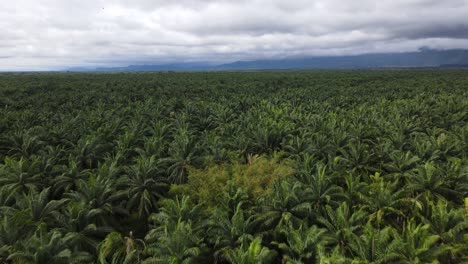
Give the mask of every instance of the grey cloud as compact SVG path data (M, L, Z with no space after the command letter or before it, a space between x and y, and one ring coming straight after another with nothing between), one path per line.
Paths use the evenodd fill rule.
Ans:
M144 63L164 63L178 61L207 61L218 62L275 57L356 54L369 52L404 51L416 50L423 45L435 48L468 48L468 0L404 0L382 1L366 0L352 1L330 0L299 0L295 1L273 0L198 0L165 1L161 0L66 0L17 0L0 7L0 60L0 70L22 69L54 69L71 66L110 66Z
M403 28L394 32L394 36L406 36L407 38L414 39L437 38L443 38L464 39L468 39L468 24L455 24L450 25L434 25L433 27L429 27Z

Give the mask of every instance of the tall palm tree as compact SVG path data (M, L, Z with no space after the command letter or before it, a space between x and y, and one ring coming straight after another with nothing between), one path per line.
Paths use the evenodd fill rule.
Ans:
M357 243L350 244L352 251L353 258L352 263L367 263L372 264L395 263L399 263L400 255L400 250L406 245L400 240L394 239L397 235L397 231L391 227L387 226L381 230L376 230L371 224L367 224L363 229L363 233L356 242Z
M57 227L59 224L59 220L61 216L61 211L63 208L69 201L68 199L50 200L50 188L46 188L39 193L35 191L32 191L17 201L17 208L11 208L11 213L14 220L24 225L24 232L31 230L35 230L39 226Z
M204 225L201 212L201 206L192 204L188 195L180 198L162 200L159 213L151 215L150 220L154 222L153 229L148 232L145 239L147 246L146 254L153 257L145 261L148 263L190 263L196 260L204 247L203 235L202 234Z
M167 166L167 171L169 175L169 179L174 183L185 183L187 179L188 171L189 166L197 165L201 160L199 154L199 150L197 142L195 140L194 136L189 133L188 130L179 130L175 136L173 142L169 145L169 149L168 151L169 157L162 159L162 160Z
M312 148L309 137L310 137L311 133L307 131L304 131L298 135L294 135L290 134L287 136L285 141L283 144L282 149L285 150L289 157L299 157L301 154L306 153L310 153L312 152Z
M25 194L32 190L39 190L44 183L42 180L42 174L40 170L40 163L38 159L28 160L20 157L20 160L16 160L9 158L5 158L4 164L0 164L0 191L7 194L5 201L11 201L15 195L20 194Z
M369 189L369 185L365 182L360 179L362 179L360 175L347 174L344 178L345 184L344 191L347 198L348 203L352 206L359 205L363 204L366 196L368 196Z
M401 235L395 239L402 241L400 242L405 245L399 249L399 263L437 263L437 258L447 252L448 248L444 245L440 245L440 236L430 232L430 225L426 224L417 224L414 219L410 219L405 226Z
M298 177L304 185L305 191L303 195L305 196L307 201L311 203L314 209L320 209L324 206L328 204L335 206L339 205L340 200L343 200L347 197L344 193L342 188L332 183L332 177L328 175L326 171L327 167L321 163L318 163L315 168L315 171L310 171L302 174Z
M70 241L59 232L57 231L46 232L46 230L39 230L30 238L20 242L20 244L15 252L9 255L7 261L11 261L14 263L49 263L53 264L82 263L92 263L92 256L84 252L76 252L73 250L73 246Z
M22 158L29 159L33 154L38 154L40 150L45 146L45 142L40 139L38 135L31 135L29 131L24 132L22 131L9 136L2 137L0 140L1 146L0 151L4 150L5 154L10 157L18 158Z
M410 171L417 165L420 160L418 156L413 155L410 151L405 152L401 151L395 150L388 155L390 159L388 163L383 164L384 169L389 173L393 180L397 180L398 177L406 175L406 173Z
M88 176L91 170L85 169L81 169L78 165L74 160L70 160L68 166L63 166L63 172L58 176L54 178L52 182L53 184L53 189L55 194L63 193L77 190L80 185L85 184Z
M88 252L94 255L97 253L99 242L108 234L115 230L111 227L107 226L97 225L95 220L96 216L100 214L100 209L91 209L85 202L81 201L79 202L72 202L67 205L60 219L60 230L66 233L66 237L75 245L77 249Z
M333 146L332 148L331 142L329 137L323 133L319 132L318 132L311 134L311 152L309 152L322 160L326 159L326 158L332 151Z
M440 158L440 151L435 149L434 145L431 143L427 135L420 133L422 134L417 134L411 138L412 140L411 144L413 148L414 153L423 160L428 161L434 161Z
M387 182L381 177L379 173L377 173L371 176L372 181L369 185L369 191L367 196L365 197L364 202L363 209L369 212L368 219L370 222L374 222L378 229L380 229L380 225L387 220L396 224L402 224L404 219L407 217L407 213L411 213L412 211L421 207L421 203L411 198L407 198L406 188L400 188L399 181L391 182Z
M318 255L318 248L325 245L328 243L327 230L316 226L307 227L307 223L303 222L297 229L290 225L282 228L280 232L285 238L285 242L272 242L287 255L283 257L283 260L288 262L293 261L299 263L309 263L314 262Z
M200 263L199 257L204 249L205 245L203 239L202 230L192 227L191 221L180 221L176 223L171 223L165 226L162 232L152 233L151 232L146 236L147 246L145 253L151 257L141 263L172 263L176 264L191 263ZM153 235L158 234L157 237Z
M144 146L140 148L136 148L136 153L137 151L140 156L150 157L154 155L157 157L161 157L166 156L167 148L167 139L166 132L159 132L165 134L163 135L159 135L159 133L156 134L149 138L145 138L143 145Z
M262 197L259 198L258 205L255 210L254 219L254 225L261 227L261 230L268 231L278 231L284 225L290 222L295 226L299 226L303 218L308 216L311 211L311 204L306 200L306 196L304 194L304 187L300 182L283 180L273 184L271 192L269 192Z
M0 222L0 262L7 263L7 259L10 254L14 251L14 245L21 241L29 235L22 228L22 224L10 217L4 215Z
M124 185L128 190L128 198L127 207L131 210L136 210L140 219L147 219L151 212L153 212L157 210L156 204L158 200L163 197L168 190L168 184L165 178L161 177L161 168L160 161L154 156L149 157L140 157L136 158L136 164L133 165L127 168L126 173L127 177Z
M342 202L338 208L334 209L330 206L326 205L325 210L326 214L323 216L318 216L317 220L319 224L327 229L330 240L330 245L333 245L339 248L342 255L344 255L351 250L350 245L355 243L359 238L359 233L362 228L366 215L364 211L351 209L346 202Z
M215 210L209 219L207 232L208 242L210 242L215 250L214 256L216 262L226 260L226 256L222 255L229 249L233 249L239 246L239 245L247 243L253 240L253 236L251 234L253 230L252 222L251 218L247 218L242 208L242 203L239 203L236 208L232 217L229 216L229 212L222 209Z
M374 165L371 161L373 157L373 153L370 149L369 145L357 140L348 142L350 143L347 146L339 150L340 154L339 159L342 164L349 170L353 172L364 172L364 173L376 171L377 170Z
M413 192L417 197L424 199L424 197L430 198L434 197L438 199L445 200L454 200L461 199L462 195L448 186L447 181L442 173L432 162L427 162L423 165L418 167L416 171L408 175L407 180L408 183L406 187L409 191Z
M116 223L116 218L112 216L123 215L127 215L127 211L124 207L122 203L127 196L127 192L124 190L118 190L117 188L123 180L119 176L120 171L115 163L107 162L101 165L96 173L90 174L86 182L87 183L80 183L79 188L75 191L66 194L67 196L76 201L84 201L88 204L90 208L96 210L95 216L97 221L96 224L107 226L111 226Z
M181 198L177 197L174 199L165 199L160 201L160 212L151 215L150 220L154 222L154 227L157 227L153 231L157 231L159 227L173 223L182 222L182 221L189 222L187 221L197 222L201 220L202 214L201 204L195 205L190 201L190 196L184 196Z
M275 251L261 245L262 241L261 237L256 237L250 244L243 244L239 247L233 250L232 249L228 250L224 253L230 263L235 264L263 264L272 263L275 258L277 254Z
M428 202L426 207L422 214L422 223L429 225L431 233L438 235L442 244L447 246L448 254L446 255L442 255L440 259L445 261L448 263L457 263L462 260L463 252L468 252L468 246L466 242L466 238L464 236L468 231L468 219L464 217L462 208L455 209L450 207L447 202L439 200L437 203L432 202Z
M84 137L80 139L74 147L74 156L79 167L83 169L88 169L97 168L99 162L103 161L106 154L110 149L110 142L107 142L101 138L97 136L87 136L89 137Z
M211 162L220 163L224 162L229 161L229 156L221 137L215 134L217 133L213 132L206 132L202 134L202 136L203 148L207 150L207 152L208 158L207 163Z
M98 263L102 264L106 264L135 263L140 263L141 261L140 256L145 247L145 243L140 239L135 239L131 231L129 235L124 237L123 235L117 232L113 232L108 234L104 240L99 244L98 249Z

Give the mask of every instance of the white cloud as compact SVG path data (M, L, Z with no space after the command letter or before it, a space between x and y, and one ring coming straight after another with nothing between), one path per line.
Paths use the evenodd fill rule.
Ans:
M211 61L218 62L273 57L308 55L329 55L392 51L410 51L422 46L438 48L468 48L468 0L449 0L445 1L425 0L346 1L336 0L295 1L273 0L204 1L186 0L179 1L125 0L108 1L102 0L4 0L0 6L0 70L45 69L55 69L71 66L107 66L146 63L161 63L175 61Z

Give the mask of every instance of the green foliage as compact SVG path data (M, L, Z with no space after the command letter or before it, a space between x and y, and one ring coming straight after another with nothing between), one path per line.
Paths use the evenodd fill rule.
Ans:
M114 73L22 73L0 74L0 263L334 263L468 263L468 76L465 70L374 70L364 71Z
M286 237L286 243L277 243L273 242L273 244L277 244L277 245L281 250L285 251L286 255L283 259L286 263L295 262L301 263L314 261L317 257L318 253L318 248L327 244L328 242L328 238L326 235L327 230L319 228L316 226L307 227L305 224L301 224L297 230L291 226L283 228L280 232Z
M205 169L190 169L187 184L183 185L174 186L171 193L188 195L200 203L210 206L216 206L222 193L218 190L223 190L229 181L232 181L234 185L245 190L248 195L254 200L271 189L273 183L281 179L293 176L294 170L288 162L278 160L282 156L278 155L271 159L261 156L256 155L254 156L249 156L247 165L236 161L232 164L225 164L209 166Z
M88 253L82 252L76 252L72 251L73 245L66 236L64 236L58 231L47 232L40 227L39 230L32 236L28 239L20 242L13 253L8 256L7 261L11 261L14 263L51 263L55 264L64 263L91 263L92 258Z
M396 230L389 226L386 227L381 230L377 230L371 225L369 224L365 226L363 233L355 243L350 245L352 249L354 257L351 263L397 263L404 257L401 255L402 249L405 245L405 243L397 238L397 234Z
M154 223L154 228L150 230L145 239L148 246L146 250L147 255L153 256L147 259L142 263L172 263L176 264L189 263L197 263L198 256L202 253L204 245L201 226L197 225L200 220L200 207L190 203L189 197L184 197L180 199L178 197L174 200L166 200L162 201L162 205L161 212L150 217Z
M103 241L99 244L98 251L98 262L102 264L113 263L138 263L140 260L140 253L142 249L145 245L143 241L138 239L134 238L132 233L127 237L123 237L120 233L116 232L112 232L107 235Z
M246 245L242 245L238 248L234 250L228 250L225 254L229 262L235 264L248 264L267 263L271 263L274 259L276 255L276 252L269 249L261 245L262 241L260 237L255 238L250 244Z

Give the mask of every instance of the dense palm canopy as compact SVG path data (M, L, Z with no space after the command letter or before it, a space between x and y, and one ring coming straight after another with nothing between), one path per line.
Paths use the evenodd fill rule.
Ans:
M0 74L0 263L348 263L468 263L468 74L462 70L377 70L373 71L137 73L42 73Z

